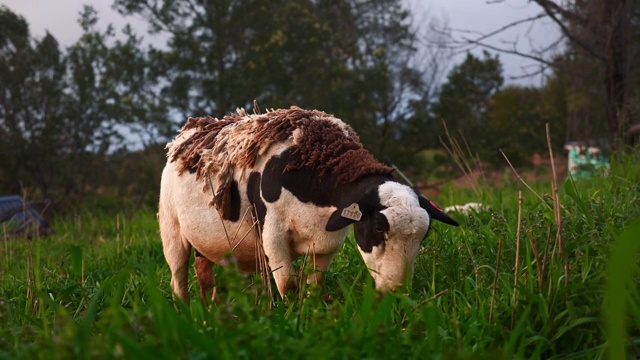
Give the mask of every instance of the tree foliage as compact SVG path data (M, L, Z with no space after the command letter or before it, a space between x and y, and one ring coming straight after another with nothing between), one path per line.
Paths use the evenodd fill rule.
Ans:
M30 37L28 23L22 18L3 6L0 10L0 79L2 85L0 117L0 136L5 139L0 146L0 180L3 192L18 192L29 189L35 192L32 196L67 198L73 199L95 189L94 185L104 175L100 165L110 153L123 145L122 130L129 125L135 124L142 128L151 123L162 124L165 113L162 100L150 96L142 90L150 84L146 71L146 56L139 47L139 41L129 29L125 30L126 40L111 42L115 31L110 27L103 32L96 28L97 19L95 11L89 7L84 8L80 21L84 32L78 41L65 51L60 49L58 42L48 33L40 40L34 40Z
M493 56L484 50L482 59L468 52L464 61L452 69L447 77L447 82L443 84L438 102L433 107L434 116L444 122L453 137L465 137L460 141L469 145L469 149L482 160L496 166L504 165L505 161L500 149L506 154L514 165L529 165L531 156L535 153L547 153L545 124L550 123L555 140L553 145L556 150L562 149L566 127L566 112L567 104L563 101L565 89L560 79L551 79L544 88L521 87L511 85L503 88L502 65L497 55ZM433 131L442 135L443 131Z
M481 59L468 52L464 61L452 69L447 78L447 82L443 85L438 102L434 109L436 116L446 122L448 126L454 129L473 129L484 126L484 121L491 98L500 88L504 81L502 73L502 66L497 56L493 57L485 50Z
M640 80L633 69L637 67L640 46L637 40L640 35L640 2L632 0L605 0L577 1L571 4L560 5L548 0L534 0L558 26L567 38L571 48L570 53L575 60L593 64L599 77L599 90L603 92L609 134L620 139L629 125L633 109L631 98L635 95L633 90Z
M559 109L554 101L548 94L549 89L540 88L508 86L497 92L493 97L488 112L486 126L492 130L483 132L487 136L480 136L480 143L476 147L489 153L483 158L496 164L504 164L504 159L498 150L502 150L508 157L510 162L516 166L529 165L534 153L543 154L548 152L545 125L549 123L553 141L552 145L556 151L562 150L565 139L561 136L564 132L566 119L562 114L558 114Z
M365 144L377 155L398 154L394 147L398 135L395 126L403 120L403 110L411 97L420 97L421 75L411 62L416 49L416 40L411 27L410 13L396 0L268 1L255 0L211 1L116 0L115 6L124 15L140 15L152 25L154 30L168 36L167 50L162 51L164 86L162 92L167 95L175 112L184 116L208 114L219 116L240 107L250 107L254 99L268 108L287 107L293 105L322 109L336 114L356 128Z
M412 168L423 175L422 151L429 150L437 155L442 149L439 138L444 135L443 120L454 136L464 135L471 150L483 160L497 165L504 164L498 149L503 149L516 164L527 164L530 155L544 147L544 124L549 121L559 140L553 146L560 147L567 134L585 130L580 126L565 126L567 118L582 118L584 123L595 124L607 113L599 111L598 97L607 98L603 87L586 94L585 89L607 74L597 62L585 59L577 46L553 60L588 74L580 84L569 72L557 70L543 88L503 87L502 65L498 56L483 52L479 57L470 53L443 78L450 50L439 41L424 40L429 36L444 37L442 33L424 34L414 14L399 0L179 0L114 0L114 7L120 14L145 19L155 40L151 45L128 26L118 32L111 25L100 30L96 11L87 6L79 17L82 33L74 44L63 49L51 34L33 39L26 21L5 7L0 7L0 134L5 140L0 145L0 187L3 193L31 190L34 197L78 199L89 193L153 198L163 161L162 147L189 116L222 116L240 107L251 108L254 98L263 109L296 106L320 109L336 115L355 128L365 146L380 159L388 157L403 168ZM593 134L603 128L592 126Z
M146 19L154 33L168 40L165 47L149 46L127 26L120 35L110 26L105 29L97 28L97 12L86 6L79 21L84 33L68 49L60 49L55 39L49 34L40 40L31 38L26 21L6 8L2 10L2 44L3 109L0 126L8 141L3 144L0 180L6 192L16 192L22 188L35 189L43 197L77 196L103 188L107 169L114 170L108 163L124 152L133 134L138 134L145 147L167 140L186 117L208 115L221 116L240 107L250 107L254 98L264 107L287 107L293 105L320 109L336 114L356 128L366 146L379 156L390 155L395 159L407 156L398 144L402 135L398 129L406 117L407 103L422 98L422 74L413 61L416 45L410 14L398 0L267 1L253 0L202 1L116 0L113 6L124 15L135 15ZM26 164L24 158L35 159Z
M534 0L530 1L543 11L535 16L510 22L492 32L470 36L464 32L461 38L454 40L454 47L468 48L478 46L500 52L517 55L537 61L545 68L552 68L554 77L566 79L567 83L568 126L569 136L572 140L587 140L594 137L606 137L620 144L624 138L630 139L625 134L632 125L639 125L637 119L640 114L638 90L640 81L639 63L640 55L640 0L587 0L569 1ZM489 39L501 36L507 30L520 26L531 27L543 18L550 20L562 35L561 39L538 49L525 52L518 50L518 40L505 47L491 45ZM503 3L504 0L491 1L491 4Z

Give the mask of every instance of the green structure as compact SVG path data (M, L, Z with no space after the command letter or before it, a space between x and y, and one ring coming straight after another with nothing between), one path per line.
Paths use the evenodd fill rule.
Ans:
M575 179L585 178L601 172L607 172L610 167L608 151L608 142L605 140L594 140L590 141L576 141L565 144L565 149L569 151L568 158L568 166L569 174Z

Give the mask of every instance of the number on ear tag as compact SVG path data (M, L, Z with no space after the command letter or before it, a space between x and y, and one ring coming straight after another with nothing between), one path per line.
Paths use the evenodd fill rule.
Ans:
M362 219L362 214L357 203L354 203L349 206L343 209L342 213L341 211L341 216L348 219L356 221L360 221L361 217Z

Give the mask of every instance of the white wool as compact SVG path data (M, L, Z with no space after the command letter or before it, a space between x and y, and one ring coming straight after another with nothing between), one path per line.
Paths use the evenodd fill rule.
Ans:
M173 156L176 148L186 140L190 138L197 130L198 129L188 129L190 130L183 131L179 133L173 141L167 143L167 144L164 149L168 149L167 154L167 158L171 159Z
M406 235L422 233L426 233L429 225L429 218L427 212L420 207L418 198L415 192L409 187L392 181L388 181L379 187L379 194L381 205L388 207L381 211L386 217L389 222L391 231Z
M293 144L297 145L301 144L301 140L303 135L302 132L302 131L299 127L292 132L292 134Z
M378 193L381 205L387 207L380 212L387 218L390 228L383 246L374 246L371 252L360 252L375 281L376 289L383 291L392 291L399 288L406 279L411 279L413 271L413 265L421 242L427 232L430 220L426 210L420 207L417 194L409 187L392 181L388 181L378 187Z
M473 212L486 212L491 211L491 208L487 205L480 203L474 202L470 202L462 205L455 205L449 206L444 209L444 212L458 212L464 214L469 214Z

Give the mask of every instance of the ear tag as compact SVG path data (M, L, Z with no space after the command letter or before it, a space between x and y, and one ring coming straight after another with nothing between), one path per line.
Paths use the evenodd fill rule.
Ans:
M360 221L361 217L362 219L362 214L357 203L354 203L349 206L343 209L341 213L341 216L348 219L356 221Z

